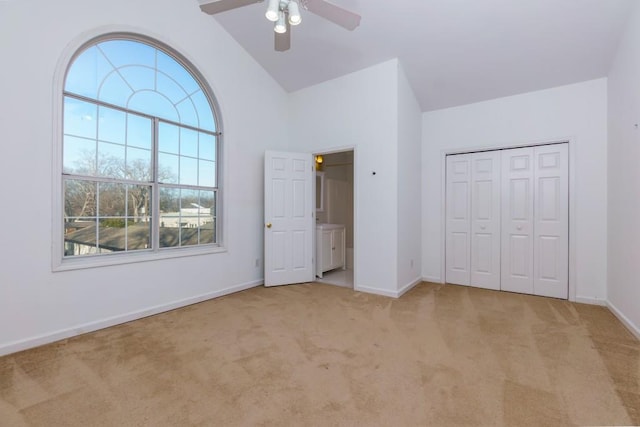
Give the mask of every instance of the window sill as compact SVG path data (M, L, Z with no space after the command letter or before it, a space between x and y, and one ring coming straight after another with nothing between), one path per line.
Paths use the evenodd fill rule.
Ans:
M190 247L166 249L157 252L147 251L142 251L134 253L122 254L123 253L116 254L94 255L81 256L59 260L52 267L53 272L67 271L120 265L185 257L222 253L228 252L224 246L211 245L204 247Z

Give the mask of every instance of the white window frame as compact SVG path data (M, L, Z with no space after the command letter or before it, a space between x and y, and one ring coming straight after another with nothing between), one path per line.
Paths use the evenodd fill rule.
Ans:
M109 32L97 31L93 34L79 38L67 47L57 64L53 88L53 96L52 187L52 271L62 271L132 263L227 252L225 241L227 227L224 220L226 209L224 202L224 179L225 163L222 120L218 103L211 88L197 66L180 51L154 37L138 32L132 32L128 29ZM216 242L212 244L166 248L156 248L152 250L127 251L108 254L88 255L69 257L64 257L64 223L63 206L64 202L63 179L63 131L65 86L66 74L73 62L86 48L99 42L116 39L139 41L150 45L170 55L191 73L210 101L216 127L217 142L216 159L217 176L215 189L216 195ZM154 222L158 222L158 209L153 201ZM154 226L152 239L157 239L158 229ZM153 188L158 188L159 184L154 181ZM157 146L152 156L157 157Z

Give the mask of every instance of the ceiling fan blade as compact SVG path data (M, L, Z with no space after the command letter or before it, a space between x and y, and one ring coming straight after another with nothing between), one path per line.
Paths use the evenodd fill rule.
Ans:
M275 50L279 52L283 52L289 50L291 46L291 27L287 18L286 25L287 29L285 33L275 33L275 40L274 42Z
M348 30L353 30L360 25L361 16L342 8L322 0L303 0L304 7L311 12L320 16Z
M200 7L202 11L208 14L215 14L242 7L255 3L261 2L265 0L220 0L216 1L201 1Z

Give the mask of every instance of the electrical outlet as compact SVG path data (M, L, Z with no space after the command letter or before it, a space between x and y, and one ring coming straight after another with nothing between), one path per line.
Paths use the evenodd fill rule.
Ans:
M410 267L413 268L414 266L414 261L412 258L410 261Z
M255 267L258 268L259 268L260 264L260 260L261 259L257 258L255 260Z

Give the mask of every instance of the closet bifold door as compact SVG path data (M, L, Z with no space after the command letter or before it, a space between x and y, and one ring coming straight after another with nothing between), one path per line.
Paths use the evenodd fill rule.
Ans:
M501 176L500 172L501 158L499 151L472 153L471 164L471 270L470 286L500 290L500 238L501 234L500 211Z
M502 261L501 290L567 299L568 293L568 144L564 143L524 148L504 150L502 154Z
M471 198L470 194L471 164L471 154L462 154L458 155L447 155L446 160L446 217L445 244L446 248L445 259L445 279L447 283L463 285L470 285L470 206Z
M535 186L534 247L534 272L533 293L537 295L567 299L568 295L568 195L568 143L534 147L535 158L534 165Z
M502 158L502 185L501 202L502 206L501 249L501 290L530 294L534 293L534 189L534 147L503 150L501 154Z

